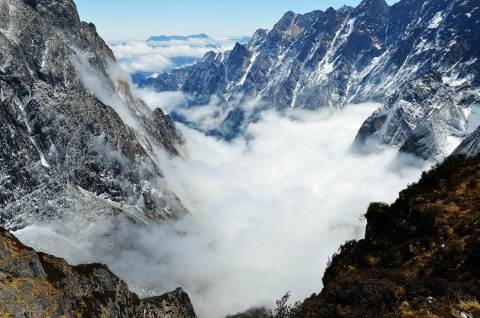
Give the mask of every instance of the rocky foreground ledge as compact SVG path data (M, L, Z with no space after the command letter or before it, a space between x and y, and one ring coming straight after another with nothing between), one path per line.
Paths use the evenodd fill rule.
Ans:
M418 183L401 192L399 199L391 206L376 203L371 205L366 215L368 221L365 239L345 244L333 259L323 278L324 288L320 294L312 296L292 312L292 317L426 317L475 318L480 316L480 158L457 158L449 158L442 164L424 175Z
M145 299L141 299L135 294L129 291L127 284L114 275L105 265L98 264L70 266L65 260L41 253L23 245L18 239L4 229L0 227L0 317L7 317L134 317L151 318L155 317L182 318L195 318L196 316L188 295L180 289L162 296Z

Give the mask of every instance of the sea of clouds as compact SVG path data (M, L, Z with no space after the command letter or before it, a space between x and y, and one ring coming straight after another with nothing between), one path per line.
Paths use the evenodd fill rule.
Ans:
M184 66L188 61L192 61L200 59L209 51L222 52L233 48L237 39L223 39L219 40L211 38L194 38L184 37L184 39L168 40L163 41L127 40L110 42L109 44L117 59L122 68L129 73L143 72L154 73L159 73L170 70L173 68ZM183 58L182 62L179 62L179 58Z
M325 108L318 111L293 110L287 113L264 112L261 119L247 127L248 139L239 138L230 143L211 137L182 125L177 125L185 138L180 157L171 158L165 153L159 163L168 184L190 211L191 215L173 224L153 225L141 228L126 222L113 223L107 218L92 223L82 220L45 226L30 226L16 233L23 242L40 250L63 257L73 263L104 262L136 291L146 296L169 291L181 286L189 293L199 317L220 318L229 313L236 313L254 306L270 306L287 291L291 291L293 300L301 300L322 288L322 276L330 258L345 241L363 237L365 223L362 217L371 201L393 202L399 191L418 179L422 171L428 168L429 163L398 154L397 149L390 148L362 154L352 150L352 142L361 124L380 105L368 103L337 108ZM143 94L146 101L155 104L181 105L186 97L176 93L158 96ZM99 247L98 233L112 228L106 242L111 245Z

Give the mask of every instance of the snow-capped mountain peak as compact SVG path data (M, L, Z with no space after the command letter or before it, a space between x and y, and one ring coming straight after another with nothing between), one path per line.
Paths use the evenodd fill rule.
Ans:
M238 46L232 51L220 54L223 58L209 54L199 64L143 81L140 86L154 88L158 91L180 90L193 96L194 104L207 104L214 95L222 101L222 108L230 109L231 114L221 126L237 128L232 131L221 129L220 135L228 139L236 136L236 131L254 118L258 112L266 108L282 110L293 108L317 109L326 106L340 107L345 104L372 101L385 103L384 107L367 120L356 141L373 137L383 143L397 145L424 158L442 158L450 152L453 145L465 137L467 117L460 115L478 104L477 88L479 84L480 54L480 11L475 0L432 0L426 1L404 0L390 6L383 0L364 0L356 8L346 7L302 14L287 12L270 31L257 30L247 46ZM259 101L256 111L245 113L241 105L252 98ZM433 94L415 93L419 83ZM410 98L406 101L400 98L414 93L422 98ZM444 137L453 141L449 143L439 142ZM436 109L442 109L441 114L433 115ZM434 123L436 119L449 124ZM232 54L235 58L225 58ZM442 88L438 93L435 88Z

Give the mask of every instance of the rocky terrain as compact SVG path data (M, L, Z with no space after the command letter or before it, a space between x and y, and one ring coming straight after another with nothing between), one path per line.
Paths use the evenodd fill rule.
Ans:
M390 206L379 203L372 204L365 215L368 222L365 239L346 243L334 257L323 279L324 289L320 294L311 296L299 308L296 317L480 317L480 257L479 207L480 197L480 158L452 157L433 170L424 174L421 180L402 192L396 202Z
M209 53L196 65L176 70L153 79L146 79L140 86L153 88L158 91L182 91L192 96L192 105L208 104L214 96L217 100L221 125L209 132L230 139L235 138L246 124L255 119L260 111L273 108L283 111L293 108L315 109L327 106L341 107L347 103L374 101L385 104L366 121L357 138L357 144L362 144L369 138L381 144L393 145L421 157L439 160L452 152L459 143L478 126L479 85L480 53L480 7L477 0L403 0L389 7L384 0L364 0L355 8L345 6L337 10L316 11L302 15L289 12L270 30L258 30L247 45L237 44L233 50L222 54ZM180 116L176 120L186 120Z
M158 156L160 152L178 155L177 147L182 141L172 120L159 109L152 111L131 92L128 77L117 67L113 53L97 33L94 25L80 21L73 0L1 0L0 5L0 158L0 224L10 229L17 229L36 222L53 222L59 219L82 216L93 219L98 215L116 217L123 216L137 223L145 223L151 220L176 219L188 213L174 194L168 189L159 166Z
M68 265L64 260L42 253L38 253L19 242L14 236L4 229L0 227L0 317L96 317L189 318L195 318L196 316L187 294L180 289L162 296L145 299L140 299L128 290L128 286L121 280L109 271L107 267L99 264L72 266Z

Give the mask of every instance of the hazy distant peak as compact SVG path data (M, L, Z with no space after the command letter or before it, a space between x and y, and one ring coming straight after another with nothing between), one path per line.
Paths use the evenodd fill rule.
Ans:
M172 41L187 41L193 39L208 39L210 38L207 34L203 33L199 33L201 34L187 35L158 35L152 36L146 41L157 41L161 42Z

